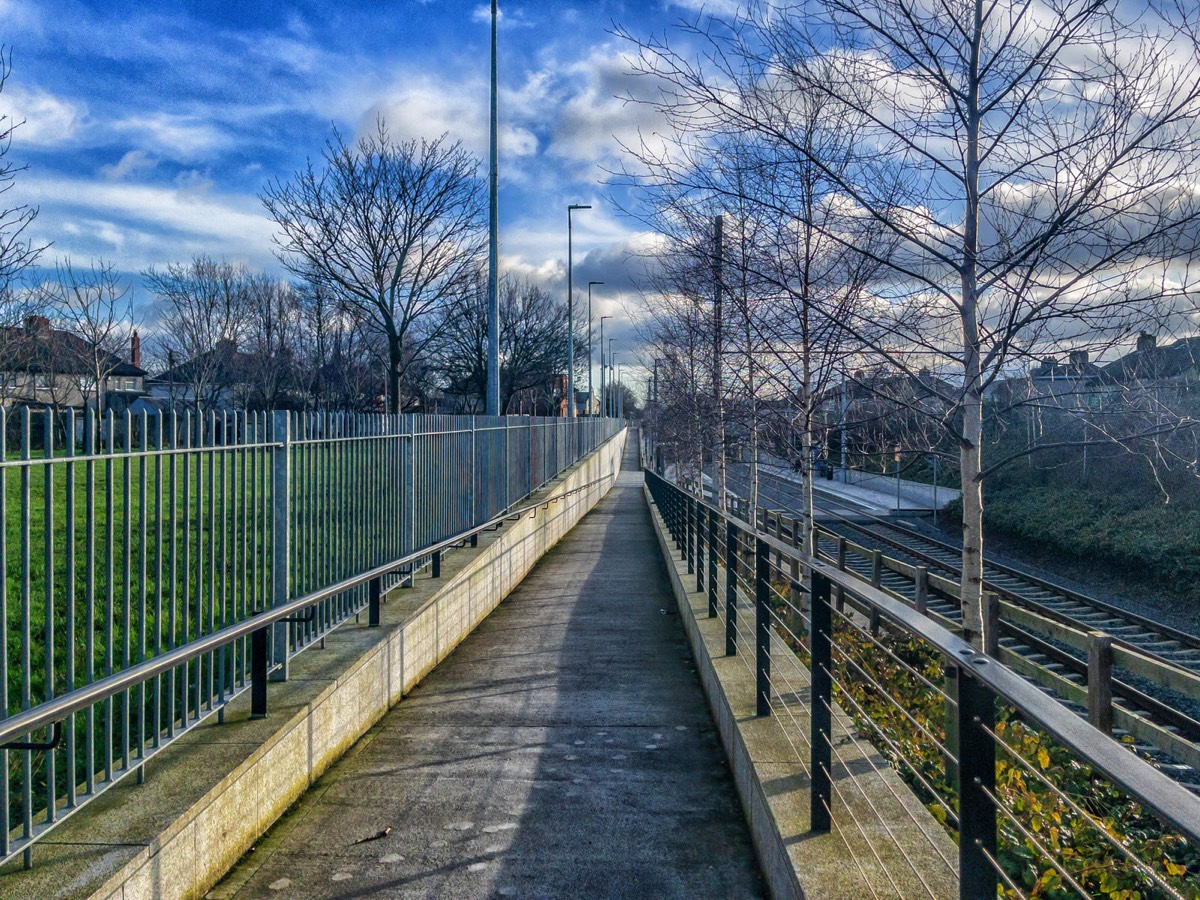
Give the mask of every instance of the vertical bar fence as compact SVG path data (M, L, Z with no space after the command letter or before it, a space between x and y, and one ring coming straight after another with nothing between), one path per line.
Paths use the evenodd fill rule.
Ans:
M22 407L0 411L0 556L5 572L0 588L0 722L278 607L488 523L554 479L619 431L617 420L510 417L189 410L137 415ZM76 712L51 727L0 747L0 863L22 854L30 865L32 844L77 809L130 773L144 778L144 763L178 736L224 707L254 682L253 714L265 713L265 678L285 679L290 658L362 612L377 625L380 596L427 565L440 574L441 550L417 558L408 572L395 572L322 599L304 614L247 634Z

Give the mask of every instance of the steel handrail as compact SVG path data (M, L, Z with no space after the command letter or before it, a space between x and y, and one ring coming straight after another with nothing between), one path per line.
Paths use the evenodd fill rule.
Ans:
M749 532L783 557L825 577L907 631L922 639L1050 734L1167 823L1179 829L1190 840L1200 843L1200 798L1067 709L1000 662L981 653L968 642L909 606L778 539L740 518L727 513L647 469L646 476L657 480L732 524L743 534Z
M186 644L8 717L0 720L0 745L9 743L22 736L62 721L73 714L256 632L293 616L322 601L461 543L482 532L493 529L507 521L519 519L526 513L593 487L605 481L615 479L615 472L569 490L499 514L488 521L440 541L280 605L261 611L242 621L191 641Z

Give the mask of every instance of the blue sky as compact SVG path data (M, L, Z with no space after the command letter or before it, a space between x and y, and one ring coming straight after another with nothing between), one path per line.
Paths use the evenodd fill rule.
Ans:
M134 278L143 268L206 253L278 272L270 247L273 228L256 197L268 179L288 176L319 150L334 125L351 137L382 113L396 137L435 137L447 130L483 158L487 143L488 7L481 3L398 0L394 2L184 2L167 4L38 0L0 0L0 41L12 50L13 66L0 106L26 123L15 132L11 158L29 166L6 199L40 206L34 236L54 243L49 256L103 257ZM612 208L603 182L619 151L614 135L628 139L656 124L646 110L619 102L629 83L623 47L607 31L615 22L647 35L696 12L700 3L502 3L501 50L501 268L531 275L565 292L566 204L591 202L596 209L575 214L575 282L606 281L596 293L600 313L626 317L621 305L631 299L628 256L645 238Z

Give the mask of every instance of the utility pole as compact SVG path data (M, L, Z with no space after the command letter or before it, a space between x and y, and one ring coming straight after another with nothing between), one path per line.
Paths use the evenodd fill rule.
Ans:
M576 418L576 409L574 385L574 344L573 321L573 258L571 213L575 210L591 209L591 205L577 204L570 204L567 209L568 213L568 371L567 376L568 418Z
M588 414L592 415L592 405L595 400L593 389L592 373L593 365L593 349L592 340L593 336L592 315L592 287L596 285L604 285L603 281L588 281L588 288L588 404L589 402Z
M486 410L487 415L500 416L499 401L499 334L498 291L498 152L497 129L497 23L498 17L497 0L491 0L491 52L489 210L488 295L488 356Z
M713 380L717 420L717 436L714 451L714 460L717 465L717 483L714 487L717 498L718 508L723 512L726 508L726 482L727 478L724 448L725 439L724 430L723 395L721 381L722 314L723 270L722 266L723 252L723 215L717 215L714 220L714 257L713 261L714 293Z
M604 321L613 316L600 316L600 323L601 350L600 357L600 415L607 418L607 396L605 390L605 369L604 336Z

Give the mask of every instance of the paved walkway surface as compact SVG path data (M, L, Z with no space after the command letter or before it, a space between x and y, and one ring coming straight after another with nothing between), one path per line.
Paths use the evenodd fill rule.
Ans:
M636 436L631 436L619 483L465 642L325 776L213 893L223 897L756 897L765 893L729 773L694 670L657 547L636 470Z

